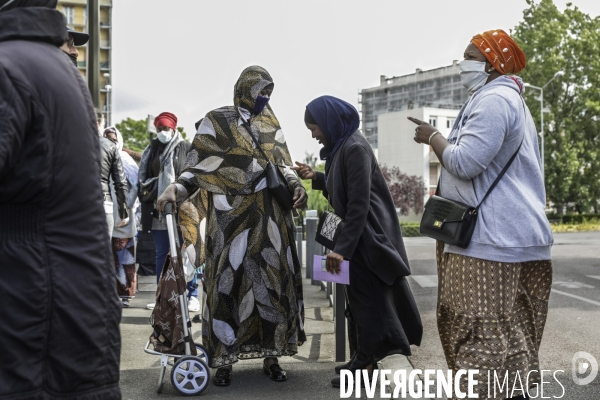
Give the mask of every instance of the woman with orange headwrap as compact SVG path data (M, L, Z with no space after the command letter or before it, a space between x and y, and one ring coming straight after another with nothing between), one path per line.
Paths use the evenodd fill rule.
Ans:
M460 74L462 83L473 95L461 110L447 140L430 124L408 117L416 125L414 141L431 146L443 166L438 188L442 197L479 208L474 233L467 249L437 241L439 287L437 313L439 333L449 368L456 372L461 369L479 369L477 392L480 398L507 399L528 399L527 387L510 391L519 376L530 385L540 382L538 351L547 314L552 277L551 248L553 237L545 212L545 190L541 171L536 128L530 113L521 96L524 89L522 80L516 76L526 65L525 55L511 37L502 30L492 30L473 37L465 51ZM495 389L488 393L488 372L502 380L508 373L509 389ZM493 183L507 164L507 170L487 198L483 199ZM461 381L460 388L465 392L467 385L466 379Z

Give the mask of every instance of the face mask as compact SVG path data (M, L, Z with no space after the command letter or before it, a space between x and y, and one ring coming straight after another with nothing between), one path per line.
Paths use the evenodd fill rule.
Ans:
M459 65L461 70L460 73L461 82L466 89L471 93L476 91L485 85L486 82L490 75L490 74L485 71L485 67L486 63L481 61L462 60Z
M77 61L77 57L75 55L68 53L66 53L70 59L73 64L74 64L77 69L78 66Z
M168 131L161 131L157 133L157 137L160 142L163 143L168 143L172 138L172 131L170 130L166 130Z
M258 95L258 96L255 103L254 110L253 110L256 115L260 114L263 110L269 101L270 99L269 97Z

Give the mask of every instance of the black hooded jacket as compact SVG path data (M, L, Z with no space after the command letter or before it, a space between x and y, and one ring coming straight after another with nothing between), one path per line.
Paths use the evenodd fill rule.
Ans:
M110 198L110 190L109 183L111 177L113 183L117 199L120 218L124 219L128 217L126 208L127 192L127 181L123 170L121 158L116 144L107 138L100 137L100 143L101 173L100 177L103 193Z
M98 178L100 174L100 150L94 111L89 92L80 74L59 48L67 38L65 19L60 12L47 7L56 6L56 0L18 0L0 12L0 336L2 343L0 354L0 399L120 399L119 380L120 335L119 330L121 306L116 293L114 268L102 198L102 187ZM39 7L18 7L28 3ZM1 7L7 0L0 0Z

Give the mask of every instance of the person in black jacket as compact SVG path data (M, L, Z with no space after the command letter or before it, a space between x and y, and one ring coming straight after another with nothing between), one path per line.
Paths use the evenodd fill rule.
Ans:
M64 16L56 9L57 0L0 0L0 189L0 336L2 343L0 354L0 399L30 398L47 399L64 398L84 400L101 399L120 399L119 369L121 342L119 328L122 307L116 295L107 295L115 286L114 269L102 200L102 186L96 177L100 175L100 150L92 102L86 83L59 48L67 38Z
M320 157L326 160L325 173L314 172L307 164L297 163L296 169L302 179L313 179L313 189L322 190L338 216L343 220L343 227L332 252L327 255L327 271L339 273L341 261L350 260L350 284L345 288L349 307L350 326L356 329L356 353L348 364L335 368L352 370L365 369L371 372L377 362L390 354L411 355L410 344L419 345L422 337L422 325L419 313L406 278L411 273L393 200L371 147L358 129L359 115L355 108L347 102L331 96L322 96L308 104L305 115L306 126L323 146ZM340 387L340 378L334 378L331 383L335 387Z
M169 252L169 242L166 222L160 218L156 203L157 199L171 183L175 182L183 170L191 143L184 140L181 134L177 129L177 118L173 113L163 112L156 117L154 123L157 130L157 136L146 148L143 153L139 168L140 198L142 214L141 223L141 231L147 233L151 232L154 238L156 250L156 275L158 284L164 263ZM200 307L197 290L196 277L188 283L189 311L199 311ZM155 195L148 199L143 193L151 190L154 185L156 186ZM155 303L150 303L147 308L153 309Z
M107 138L103 137L104 125L104 116L99 110L95 109L97 126L100 134L101 168L100 180L102 185L104 206L107 220L109 234L111 237L114 228L113 203L110 191L109 183L111 176L118 204L119 217L121 220L119 227L126 225L129 219L126 203L127 199L127 181L123 170L120 153L116 144Z

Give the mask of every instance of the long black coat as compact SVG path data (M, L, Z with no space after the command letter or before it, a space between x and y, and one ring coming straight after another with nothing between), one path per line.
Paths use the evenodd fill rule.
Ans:
M355 131L343 144L335 154L330 168L326 185L323 173L318 173L313 185L314 189L323 190L324 196L329 198L336 214L344 220L344 226L334 251L351 261L357 251L367 265L381 280L390 285L399 277L410 275L410 270L399 223L391 195L373 152L369 144L359 131Z
M60 12L49 8L33 7L0 12L0 337L2 345L0 352L0 399L33 398L120 399L119 374L121 305L117 298L114 271L100 181L100 157L99 140L91 98L85 83L66 55L58 48L67 38L65 19Z

